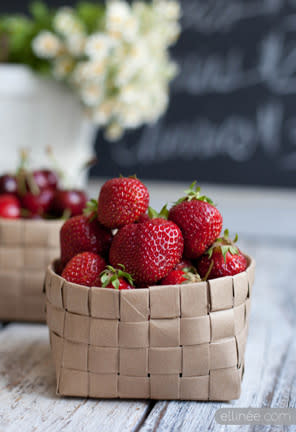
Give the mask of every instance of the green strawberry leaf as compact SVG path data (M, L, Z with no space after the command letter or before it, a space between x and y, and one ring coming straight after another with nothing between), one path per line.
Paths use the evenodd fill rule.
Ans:
M112 280L112 284L115 289L119 290L120 283L118 278L116 278Z
M150 219L160 218L165 219L166 219L167 221L169 212L167 208L167 204L165 204L160 211L161 212L157 212L156 210L149 206L148 209L148 215Z
M91 199L91 200L87 202L85 209L83 210L83 214L87 216L89 216L89 221L91 222L97 218L98 210L98 204L97 200L93 199Z
M187 190L184 191L186 195L182 197L177 201L173 204L175 205L179 204L185 201L199 200L200 201L206 202L214 206L215 205L213 201L208 197L200 194L201 188L198 186L196 186L197 182L195 181L194 181Z
M116 289L119 289L120 282L119 279L122 278L126 280L131 286L134 286L134 284L132 276L128 273L123 270L125 270L125 266L121 264L118 264L119 269L118 267L117 269L110 265L107 265L105 270L101 273L101 277L102 287L107 287L111 282L112 286Z

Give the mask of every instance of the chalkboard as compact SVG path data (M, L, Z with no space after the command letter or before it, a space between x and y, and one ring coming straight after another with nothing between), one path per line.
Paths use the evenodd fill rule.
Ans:
M181 72L173 84L171 102L168 112L155 126L145 128L135 133L126 134L122 140L114 144L104 142L100 133L96 146L100 163L93 172L98 175L137 173L141 177L174 180L189 180L196 178L200 181L237 184L296 186L296 1L272 0L183 0L182 37L173 52L180 65Z
M296 187L296 0L182 0L182 36L172 51L180 66L180 73L171 87L171 102L167 113L156 125L127 133L117 144L104 141L102 133L98 134L96 145L99 163L92 171L92 175L102 176L135 174L144 179L188 180L195 179L206 182ZM51 4L71 4L71 1L51 0ZM24 7L24 1L10 1L10 6L20 4Z

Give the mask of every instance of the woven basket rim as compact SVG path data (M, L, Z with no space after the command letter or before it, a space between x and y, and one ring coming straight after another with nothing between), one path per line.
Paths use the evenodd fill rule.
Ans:
M15 219L1 218L0 216L0 224L28 224L49 225L60 224L64 222L64 220L60 218L52 219L42 219L44 218L38 219L29 219L23 218Z
M248 271L255 266L256 263L254 258L246 254L243 254L247 260L248 264L247 269L243 272L237 273L236 275L226 276L218 278L213 279L209 279L206 281L193 282L187 285L198 286L205 283L213 281L223 280L223 281L231 279L235 279L239 277L243 274ZM69 285L72 285L76 287L80 287L84 289L86 288L94 290L98 289L101 290L110 290L110 288L96 287L90 287L83 285L70 282L65 279L60 275L55 272L54 267L56 262L58 262L58 259L55 259L48 267L47 271L49 271L54 276L61 279ZM134 289L141 290L153 288L154 286L161 287L161 285L151 285L147 287L138 287ZM174 285L163 285L165 287L172 286L176 286ZM186 284L183 285L186 286Z

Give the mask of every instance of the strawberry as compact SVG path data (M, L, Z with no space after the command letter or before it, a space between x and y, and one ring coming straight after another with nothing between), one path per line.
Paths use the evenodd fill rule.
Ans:
M172 285L188 283L197 282L201 281L201 279L196 270L193 266L189 267L178 268L179 264L166 276L166 277L161 280L161 285Z
M62 273L62 277L68 281L74 283L90 287L95 286L99 287L101 284L100 274L104 269L106 265L105 259L98 255L91 252L83 252L73 257L68 263L64 269Z
M119 269L115 269L115 268L109 265L108 264L106 268L101 274L101 279L102 287L112 288L121 290L128 289L133 289L134 287L133 279L132 279L131 275L125 272L125 268L122 264L122 266L118 265Z
M130 223L137 221L142 214L146 212L149 202L149 193L145 185L139 180L133 177L122 177L109 180L102 186L98 200L98 219L101 224L109 228L119 228Z
M191 261L187 259L183 259L176 265L175 270L181 270L189 268L189 269L194 267L193 266L193 265Z
M186 192L186 196L180 199L169 211L169 219L179 226L182 232L184 239L184 257L191 259L195 259L202 255L219 235L222 228L222 217L220 213L209 198L200 195L200 188L195 186L196 182L194 182Z
M237 238L237 234L233 241L230 240L228 230L225 230L223 237L217 239L204 255L199 259L197 267L200 274L204 279L212 279L225 276L230 276L244 271L247 267L247 261L245 257L235 245Z
M124 265L127 272L131 274L137 286L152 284L166 276L175 266L180 261L183 250L183 239L181 231L173 222L160 218L156 218L145 222L126 225L117 232L112 242L109 256L111 265L116 266L120 264Z
M112 236L111 232L107 229L99 224L98 220L91 220L91 218L85 214L72 217L65 222L62 227L60 233L61 259L63 264L66 264L72 257L81 252L86 251L101 254L107 253L111 244Z
M160 281L161 285L171 285L182 284L182 283L187 281L186 274L183 270L179 269L179 270L174 269L170 271L170 272L167 276Z

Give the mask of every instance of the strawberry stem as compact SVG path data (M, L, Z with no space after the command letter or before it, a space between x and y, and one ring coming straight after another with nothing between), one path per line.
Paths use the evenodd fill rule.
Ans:
M211 261L210 265L206 274L202 280L205 281L207 281L210 274L213 268L214 264L214 260L211 260Z
M201 188L198 186L196 181L194 181L187 190L184 191L186 195L185 196L180 198L174 205L179 204L185 201L199 200L200 201L206 202L212 205L214 205L213 201L208 197L204 195L201 195L200 190L201 192Z
M220 249L224 259L224 262L226 262L226 256L228 252L232 254L232 255L236 255L239 254L239 250L235 245L238 239L238 235L236 233L234 240L231 240L229 236L229 230L225 228L224 234L223 236L217 239L216 240L212 245L205 253L206 254L207 254L209 258L212 258L213 253L216 248L216 250Z

